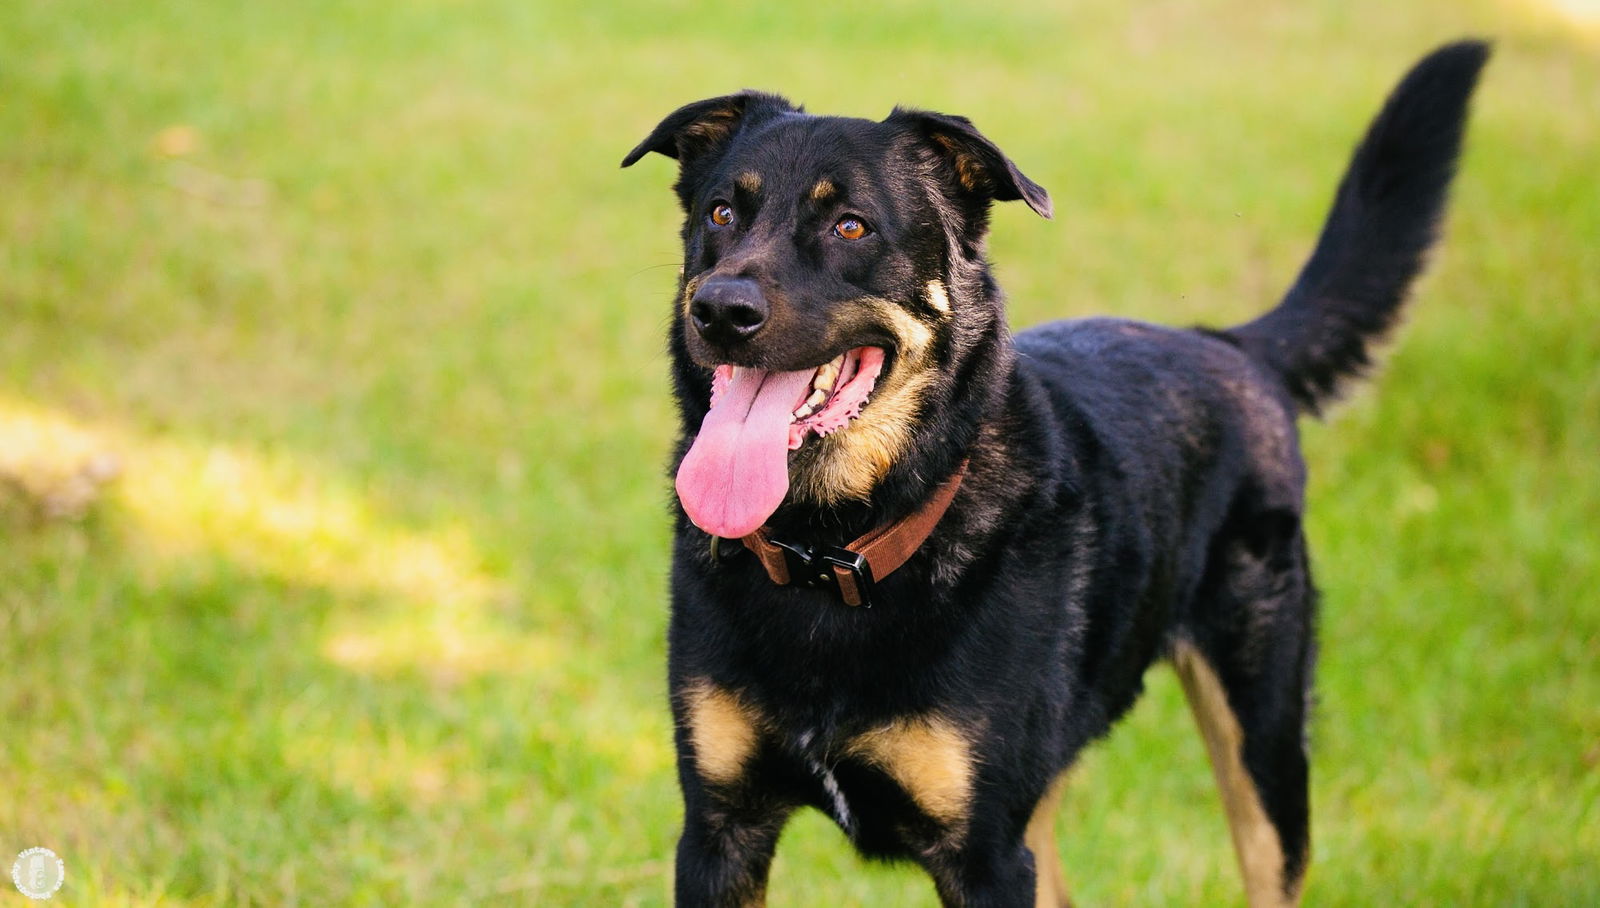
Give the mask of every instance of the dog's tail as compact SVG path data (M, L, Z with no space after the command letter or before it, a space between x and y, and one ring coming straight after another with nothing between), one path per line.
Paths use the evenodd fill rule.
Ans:
M1468 103L1490 48L1482 41L1462 41L1441 47L1420 61L1396 87L1354 153L1314 251L1281 304L1261 317L1225 332L1280 376L1302 411L1315 414L1337 394L1342 380L1361 375L1369 364L1369 344L1381 338L1393 321L1436 236L1463 137Z

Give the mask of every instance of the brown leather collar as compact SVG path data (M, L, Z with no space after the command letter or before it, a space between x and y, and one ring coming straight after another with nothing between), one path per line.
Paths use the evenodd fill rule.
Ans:
M949 508L965 476L968 462L963 461L954 474L940 486L919 509L901 520L874 529L845 546L807 546L773 539L765 526L740 539L744 546L754 553L774 584L836 589L846 604L853 606L871 606L871 587L904 564L923 544Z

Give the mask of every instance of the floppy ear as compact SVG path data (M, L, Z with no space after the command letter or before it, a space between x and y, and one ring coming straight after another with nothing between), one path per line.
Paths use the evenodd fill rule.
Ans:
M621 167L631 166L649 152L656 152L686 164L708 152L726 145L741 128L782 113L804 111L780 96L747 90L739 93L695 102L682 107L670 114L622 160Z
M1053 211L1049 193L1021 172L1013 162L991 141L979 132L968 118L896 107L887 122L901 122L935 149L946 161L956 184L965 192L985 200L1006 201L1023 200L1039 215L1050 219Z

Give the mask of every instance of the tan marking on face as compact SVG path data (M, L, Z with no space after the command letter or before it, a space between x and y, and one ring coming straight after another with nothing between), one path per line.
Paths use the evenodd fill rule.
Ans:
M1223 800L1232 839L1245 884L1247 901L1251 908L1299 904L1300 881L1296 881L1288 894L1283 877L1285 857L1277 831L1270 821L1242 759L1243 731L1229 704L1223 686L1206 658L1190 643L1180 640L1174 648L1172 660L1206 745L1214 773Z
M762 720L760 714L736 694L705 679L698 679L689 683L681 693L696 768L703 779L714 784L729 785L739 780L759 741Z
M1066 908L1070 903L1056 843L1055 820L1067 780L1067 772L1062 772L1037 804L1031 817L1025 835L1025 843L1033 854L1036 872L1035 902L1036 908Z
M686 281L680 299L680 305L684 318L688 319L694 295L704 279L704 275L699 275Z
M941 716L930 715L898 720L860 735L847 743L845 753L860 758L884 771L910 796L920 809L934 819L953 825L964 824L970 802L974 768L967 737L956 725Z
M792 478L795 498L826 504L849 500L864 500L906 449L920 414L920 404L926 388L935 379L926 366L935 332L900 305L884 299L870 297L855 301L851 305L872 308L875 321L888 325L897 339L896 361L890 373L882 376L860 415L845 427L825 437L807 442L817 445L817 453L809 468Z
M747 171L740 174L735 181L737 186L751 193L755 193L760 191L762 184L762 179L760 175L756 173Z
M942 315L948 315L952 311L948 293L943 283L937 279L928 282L925 289L928 303Z
M837 188L830 179L822 178L815 183L810 192L810 198L815 201L822 201L836 194Z
M863 301L872 306L878 319L889 324L898 341L900 361L922 363L934 339L934 331L928 324L914 316L903 307L886 300L871 299Z
M909 443L916 420L920 417L920 400L932 376L918 374L902 380L874 395L860 416L846 427L820 440L817 457L811 468L798 478L795 496L820 503L835 503L848 500L866 500L873 489L898 459Z

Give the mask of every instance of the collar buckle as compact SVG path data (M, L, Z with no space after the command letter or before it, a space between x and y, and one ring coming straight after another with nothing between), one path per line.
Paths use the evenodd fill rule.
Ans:
M841 546L823 545L808 545L771 538L769 542L781 551L791 584L810 589L827 589L837 594L849 604L865 607L871 607L871 593L874 583L871 566L865 556Z

